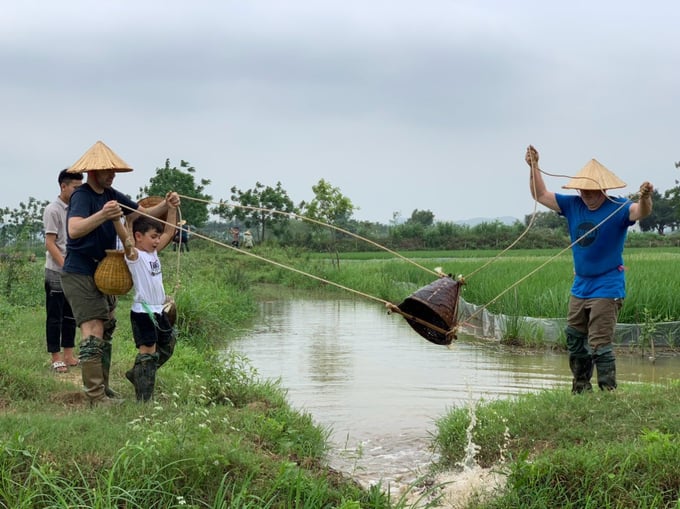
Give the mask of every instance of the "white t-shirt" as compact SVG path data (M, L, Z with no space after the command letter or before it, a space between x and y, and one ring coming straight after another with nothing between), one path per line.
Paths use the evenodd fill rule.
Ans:
M141 303L145 303L152 312L157 313L161 313L166 297L162 277L161 264L156 251L149 253L135 248L138 254L138 258L134 260L125 259L131 274L133 281L135 294L133 303L130 311L143 313L148 311Z

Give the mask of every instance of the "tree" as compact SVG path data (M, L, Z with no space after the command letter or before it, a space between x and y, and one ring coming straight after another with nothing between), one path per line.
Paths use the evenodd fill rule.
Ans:
M394 211L392 214L392 219L388 223L392 226L396 226L403 223L402 215L400 211Z
M316 220L336 225L341 224L346 224L350 219L353 213L357 208L352 203L350 199L342 194L339 188L334 187L328 182L322 179L315 185L311 187L315 197L308 203L302 203L301 206L305 211L305 215Z
M339 188L334 187L328 182L321 178L317 184L312 187L315 197L308 203L302 203L300 208L304 210L304 215L316 221L340 227L348 223L353 213L357 208L353 205L350 199L342 194ZM338 233L336 229L330 229L329 239L330 238L329 250L335 253L335 260L339 266L339 257L337 251L337 243Z
M525 215L524 224L527 227L530 223L532 216L534 221L531 227L537 229L541 228L559 231L568 234L568 227L566 219L558 214L559 213L552 211L546 211L536 212L535 214Z
M264 240L266 232L271 229L274 234L279 235L284 232L289 220L288 215L297 211L296 207L282 186L281 182L277 182L276 187L266 186L257 181L254 188L243 191L234 186L230 189L232 202L240 203L240 207L232 207L222 204L212 212L224 218L235 218L245 223L246 227L258 229L260 239Z
M38 241L44 242L43 217L43 211L50 201L40 201L33 197L29 197L28 203L20 202L19 208L15 209L4 208L0 210L0 218L2 225L0 232L0 238L3 246L12 245L16 247L31 247Z
M411 217L407 221L407 223L419 224L425 227L431 226L434 222L434 214L430 210L426 210L420 211L416 208L412 213Z
M212 200L212 196L203 193L205 186L209 185L211 181L207 179L201 179L200 184L195 183L194 174L196 170L187 161L181 160L179 168L170 166L170 160L166 159L164 168L156 168L156 175L150 179L150 184L140 189L137 199L147 196L163 196L170 191L174 191L183 196L196 199L183 200L180 208L181 218L189 224L199 227L206 223L209 216L208 203Z

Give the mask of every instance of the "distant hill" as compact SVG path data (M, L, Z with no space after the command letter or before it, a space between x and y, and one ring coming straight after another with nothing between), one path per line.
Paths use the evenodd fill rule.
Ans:
M475 226L484 223L492 223L498 221L502 223L507 225L511 225L520 220L510 216L504 216L502 217L489 218L485 218L479 217L456 221L453 223L461 225Z

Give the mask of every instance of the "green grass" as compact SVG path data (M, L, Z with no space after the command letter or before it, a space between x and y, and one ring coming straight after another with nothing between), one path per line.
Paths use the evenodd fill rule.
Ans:
M314 424L310 415L294 410L285 399L285 391L273 382L262 382L248 360L226 348L229 338L247 326L254 313L256 300L250 288L250 274L239 268L239 259L227 266L223 257L193 251L181 261L179 288L174 292L179 307L178 342L173 358L158 372L155 402L147 405L136 403L133 389L123 376L136 356L127 315L131 295L121 298L113 346L112 385L126 400L114 408L89 408L82 393L79 369L74 369L67 375L52 374L44 341L44 314L40 297L42 290L42 268L37 264L25 267L33 276L21 287L22 302L12 303L0 297L0 310L4 318L0 341L0 508L69 507L108 508L231 507L274 508L397 507L380 488L365 490L349 478L328 468L325 463L328 431ZM166 255L164 265L168 287L175 287L171 259Z
M258 248L256 252L280 265L195 243L176 273L172 254L164 255L165 280L179 304L178 343L175 356L159 371L155 404L137 405L131 385L123 378L135 355L127 318L130 296L121 299L115 338L111 379L127 401L116 409L88 408L83 402L78 371L63 377L51 373L44 343L41 263L22 265L20 280L0 266L0 317L4 321L0 334L0 508L66 507L325 508L407 508L404 497L390 501L390 492L379 485L367 490L325 465L328 432L314 425L312 418L289 407L283 389L270 382L263 383L247 360L225 348L230 338L249 327L257 301L255 287L270 290L268 284L337 292L346 291L301 274L307 272L378 298L397 302L433 280L432 274L398 258L343 257L339 269L323 257L295 250ZM613 393L596 392L575 397L565 391L549 391L476 405L472 436L479 449L474 461L503 470L508 476L508 487L492 502L471 502L469 508L534 508L571 507L626 508L678 507L680 468L678 458L680 391L677 383L663 386L625 385ZM674 251L630 249L627 255L630 302L638 316L680 316L674 293L678 285ZM551 262L566 281L557 283L541 271L511 290L495 304L518 315L567 303L570 260L568 256ZM556 253L522 252L495 261L468 279L464 298L484 304ZM442 460L433 469L455 468L469 449L466 434L470 421L469 408L455 408L438 419L434 442ZM490 260L478 253L411 253L426 267L442 266L447 272L470 274ZM519 337L527 334L519 320L512 326ZM557 307L542 316L563 316Z
M677 508L680 492L680 464L677 460L680 449L680 423L677 412L680 407L680 384L672 383L667 385L626 385L615 392L596 392L575 396L566 391L552 390L523 395L511 400L483 402L472 409L476 421L471 439L479 448L475 458L480 465L488 467L494 465L508 475L506 491L495 500L477 506L489 509L514 508ZM441 455L440 468L452 468L463 460L468 441L466 434L471 418L471 409L457 407L437 421L436 445Z

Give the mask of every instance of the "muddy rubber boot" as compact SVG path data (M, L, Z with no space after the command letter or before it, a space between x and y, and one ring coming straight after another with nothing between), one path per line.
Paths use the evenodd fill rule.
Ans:
M103 350L102 361L102 370L104 382L105 389L105 393L106 397L115 399L120 397L117 393L110 388L109 379L110 370L111 362L111 358L112 344L108 341L104 340L102 350Z
M614 354L610 347L605 347L606 351L599 350L594 357L594 361L597 372L598 385L601 390L606 390L611 391L617 388L616 375L616 367Z
M573 376L572 385L572 393L577 394L587 391L592 391L591 379L593 371L593 366L592 353L587 341L587 335L567 325L566 330L566 341L569 354L569 364Z
M135 388L135 393L138 401L146 402L152 399L155 386L155 382L158 360L158 353L152 354L139 354L136 356L135 363L132 369L131 377Z
M591 392L592 390L591 378L593 373L593 362L592 357L578 357L570 356L569 361L570 368L573 376L572 385L572 394L579 394L585 392Z
M116 318L110 319L104 322L104 329L103 338L104 342L102 362L105 390L106 397L117 399L121 396L110 388L109 377L112 355L112 343L111 343L116 326Z
M80 359L83 389L91 405L99 403L106 398L102 361L103 351L103 340L94 336L90 336L81 342L79 352L79 359Z

